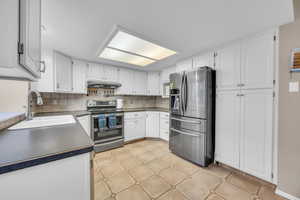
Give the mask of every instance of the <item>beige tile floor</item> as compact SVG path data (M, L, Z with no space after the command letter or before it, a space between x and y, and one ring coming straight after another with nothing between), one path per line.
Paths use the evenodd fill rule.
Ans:
M282 200L284 199L275 195L273 186L245 175L239 174L226 168L220 166L212 165L208 168L202 168L184 160L169 152L168 145L166 142L155 140L144 140L139 142L128 144L121 148L116 149L96 154L94 159L95 165L94 171L95 193L95 200L150 200L154 199L163 200Z

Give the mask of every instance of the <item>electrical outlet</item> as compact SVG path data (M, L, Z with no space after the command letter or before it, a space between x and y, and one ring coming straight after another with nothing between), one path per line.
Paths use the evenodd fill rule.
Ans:
M297 81L293 82L289 82L289 92L299 92L299 82Z

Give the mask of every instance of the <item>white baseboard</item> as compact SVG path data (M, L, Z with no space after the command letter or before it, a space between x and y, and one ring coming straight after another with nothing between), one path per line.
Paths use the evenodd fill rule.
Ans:
M276 194L290 200L300 200L300 198L296 197L293 196L280 190L277 188L275 192Z

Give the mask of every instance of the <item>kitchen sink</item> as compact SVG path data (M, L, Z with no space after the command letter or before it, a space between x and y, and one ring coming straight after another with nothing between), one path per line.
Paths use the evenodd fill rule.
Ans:
M9 128L9 130L13 130L24 129L32 128L45 127L54 126L68 124L77 123L72 115L59 115L57 116L51 116L39 117L35 117L31 120L26 121L26 120L19 123Z

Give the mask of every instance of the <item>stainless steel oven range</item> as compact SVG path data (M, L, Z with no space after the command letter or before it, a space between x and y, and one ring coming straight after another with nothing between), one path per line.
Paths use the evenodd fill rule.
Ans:
M91 112L91 130L92 138L95 144L94 149L95 152L100 152L119 147L124 145L124 113L121 111L116 109L116 101L101 101L89 100L87 103L87 110Z

